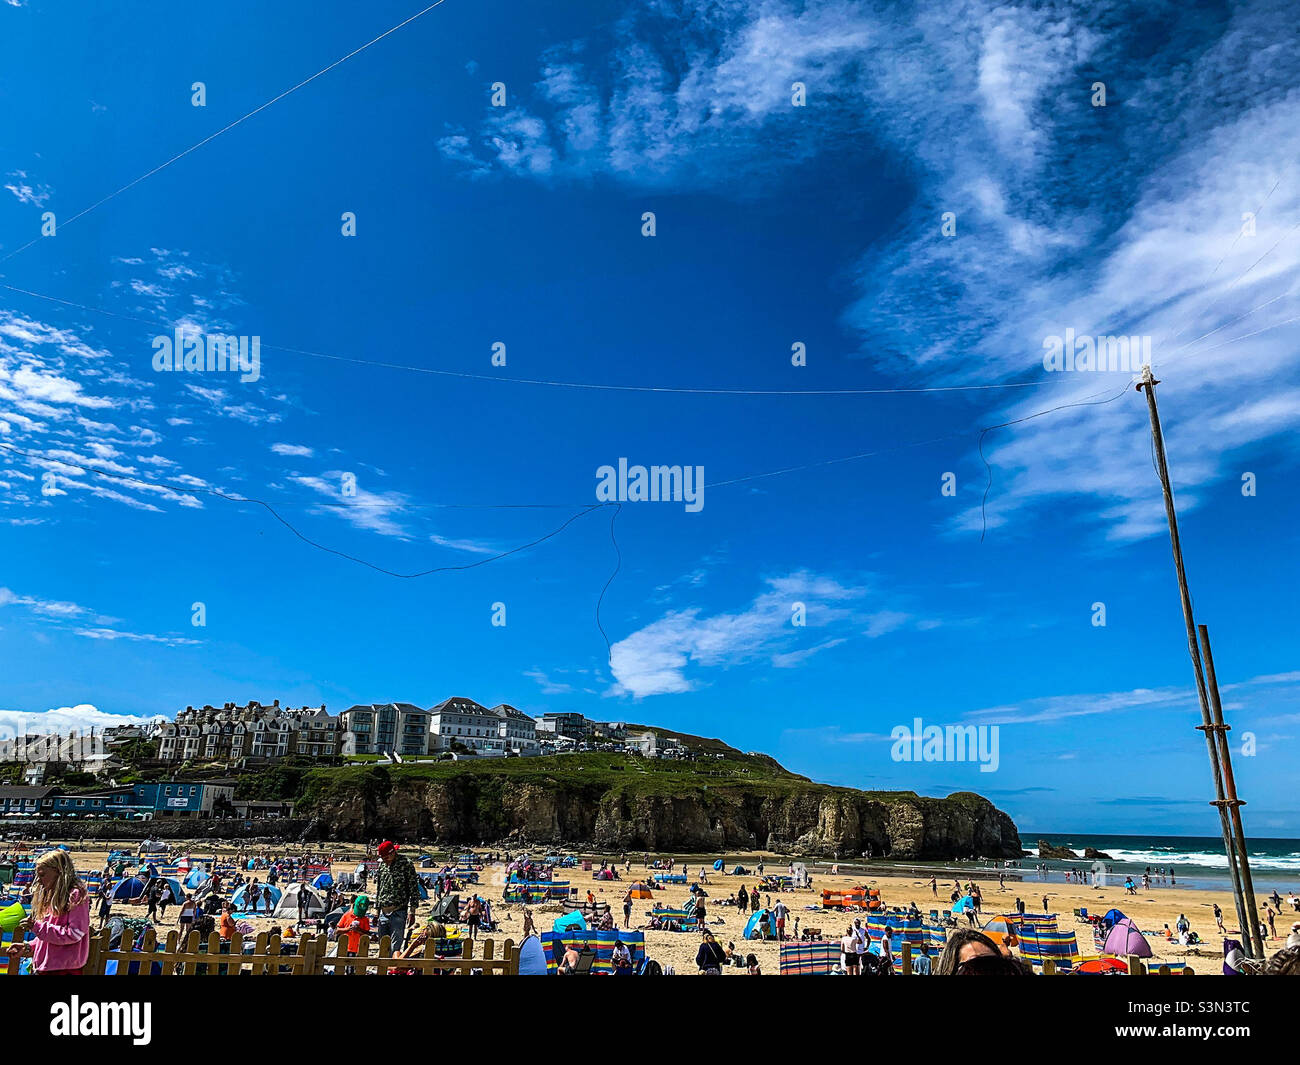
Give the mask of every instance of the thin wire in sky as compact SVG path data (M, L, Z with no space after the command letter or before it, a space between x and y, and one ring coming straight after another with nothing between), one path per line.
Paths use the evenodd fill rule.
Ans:
M61 230L99 207L163 170L315 80L441 5L446 0L436 0L432 4L286 90L212 134L143 174L74 215L57 223ZM46 238L38 237L0 258L0 262L4 262Z

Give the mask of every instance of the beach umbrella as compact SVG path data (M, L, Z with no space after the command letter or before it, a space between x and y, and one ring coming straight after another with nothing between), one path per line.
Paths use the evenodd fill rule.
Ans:
M1008 916L1001 916L988 921L982 929L983 933L998 944L1013 947L1018 945L1020 941L1016 933L1015 919Z
M1124 956L1130 955L1146 958L1153 957L1153 951L1142 934L1133 923L1130 918L1124 917L1111 928L1107 935L1102 948L1103 953Z
M1102 974L1116 974L1127 973L1127 964L1115 958L1101 958L1085 962L1073 968L1071 972L1077 974L1091 975Z
M953 906L951 912L955 914L961 912L968 910L974 912L976 907L973 898L968 895L958 900Z

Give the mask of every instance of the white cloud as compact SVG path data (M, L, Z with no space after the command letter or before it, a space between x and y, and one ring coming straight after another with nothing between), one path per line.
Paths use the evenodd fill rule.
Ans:
M398 492L373 492L356 483L354 494L344 495L345 478L355 478L352 474L334 470L320 476L296 475L289 479L336 501L338 505L317 508L316 512L336 516L362 529L393 537L407 538L407 530L390 515L408 503L410 498Z
M815 630L853 618L852 605L864 599L866 588L846 586L831 577L803 571L765 580L766 587L743 612L706 616L697 608L673 611L611 646L611 669L616 682L608 694L642 696L686 692L698 686L687 674L688 668L722 668L767 656L780 668L792 667L818 651L840 644L844 639L830 639L811 649L786 650L785 646L807 629ZM792 624L796 602L804 604L806 625L798 628Z
M71 730L85 731L93 728L97 730L124 725L144 725L163 718L159 715L152 718L117 714L103 711L91 704L80 704L70 707L53 708L43 711L29 712L0 708L0 737L12 738L21 735L36 735L52 733L67 733Z
M476 554L490 555L499 553L497 548L485 543L471 540L449 538L434 534L428 538L435 544L457 551Z
M312 457L315 451L309 446L281 443L271 444L271 450L276 454L284 456L307 457Z

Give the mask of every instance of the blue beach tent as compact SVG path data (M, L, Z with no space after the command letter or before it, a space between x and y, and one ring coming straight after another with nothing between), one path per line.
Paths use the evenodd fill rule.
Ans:
M145 882L139 878L134 876L123 878L113 889L110 895L111 899L119 901L136 899L144 894L146 886Z

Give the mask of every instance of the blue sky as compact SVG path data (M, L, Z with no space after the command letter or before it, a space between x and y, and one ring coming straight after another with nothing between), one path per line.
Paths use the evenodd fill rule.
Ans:
M450 695L666 725L770 753L812 778L861 787L987 793L1029 834L1056 831L1214 832L1210 787L1143 398L1120 372L1046 373L1043 340L1063 333L1150 335L1197 619L1209 625L1235 739L1252 732L1255 754L1236 758L1249 832L1300 836L1294 781L1300 686L1295 637L1300 105L1294 21L1285 4L871 5L831 2L567 4L550 11L448 0L396 30L421 3L125 4L70 22L52 2L5 0L0 12L0 707L6 721L103 722L249 698L295 705L407 700L428 706ZM704 467L705 506L633 502L595 509L596 469L619 460ZM261 338L260 376L154 371L153 340L178 328ZM922 722L999 726L1000 766L892 761L890 730ZM397 573L480 564L406 580L309 546L263 506L214 495L266 501L307 540ZM988 433L989 497L979 429L1099 398Z

